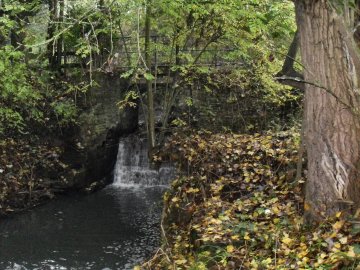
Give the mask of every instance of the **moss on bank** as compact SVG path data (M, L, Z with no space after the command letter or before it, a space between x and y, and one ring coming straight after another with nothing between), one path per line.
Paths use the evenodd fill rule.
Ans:
M303 193L303 179L294 183L297 157L298 134L289 132L272 135L252 135L216 134L197 132L191 135L175 134L164 151L171 154L171 158L177 161L181 168L186 174L175 180L170 190L164 197L165 207L162 225L164 243L152 259L142 265L141 269L309 269L360 269L360 233L359 216L345 218L341 212L312 228L303 225L302 213L304 208Z

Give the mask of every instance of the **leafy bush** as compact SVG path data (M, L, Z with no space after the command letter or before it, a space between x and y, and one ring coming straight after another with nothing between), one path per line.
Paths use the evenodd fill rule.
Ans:
M76 119L78 110L74 101L78 92L83 94L83 88L66 82L58 83L52 82L52 76L39 76L38 71L30 70L25 61L25 54L15 49L11 46L6 46L0 49L0 136L7 137L26 133L35 124L46 130L50 130L55 127L67 127L76 123Z
M52 103L51 105L57 118L58 122L58 123L61 127L65 127L76 123L77 116L77 112L78 110L75 104L72 100L60 100L62 101L57 101Z
M221 69L211 69L207 71L199 70L197 67L185 70L182 75L183 80L181 84L185 85L187 84L194 89L191 99L192 103L187 102L188 97L185 95L181 104L187 105L180 109L186 114L185 120L191 118L192 123L197 127L214 131L229 130L236 132L258 132L262 130L275 129L286 129L291 128L301 107L302 93L291 88L275 82L272 76L275 72L281 68L280 63L263 63L259 59L259 62L251 63L243 67L238 68L224 67ZM192 111L187 111L190 106Z
M43 98L40 91L32 85L32 79L29 71L25 63L23 53L15 50L12 46L6 46L0 49L0 107L1 105L0 114L0 135L4 135L4 132L12 133L21 131L26 128L26 123L30 121L43 122L43 113L39 108L39 104Z

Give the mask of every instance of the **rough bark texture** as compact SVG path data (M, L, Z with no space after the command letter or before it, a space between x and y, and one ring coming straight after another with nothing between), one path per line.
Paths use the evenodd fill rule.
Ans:
M338 15L331 9L327 0L295 0L298 29L300 34L302 60L305 67L304 74L305 81L310 83L306 84L305 105L305 134L308 156L308 179L306 191L305 217L309 222L320 218L324 215L330 215L339 210L352 210L360 207L360 181L359 177L360 149L359 92L358 86L359 68L359 61L352 35L346 30L346 26L342 17Z

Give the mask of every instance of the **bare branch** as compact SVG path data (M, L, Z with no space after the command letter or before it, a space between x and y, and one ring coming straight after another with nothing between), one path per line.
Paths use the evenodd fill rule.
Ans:
M289 48L288 54L287 54L281 71L275 75L275 79L281 83L287 85L303 90L305 90L305 87L302 81L304 79L303 75L295 70L294 65L295 62L298 49L299 39L299 34L297 30L292 41L292 42ZM294 78L298 79L300 80L294 80ZM287 78L291 78L290 80Z

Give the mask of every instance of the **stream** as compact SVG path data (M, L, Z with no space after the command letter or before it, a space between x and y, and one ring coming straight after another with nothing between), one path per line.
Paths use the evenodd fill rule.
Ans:
M99 192L86 196L80 196L64 197L32 210L12 216L0 221L0 270L30 270L62 269L127 270L151 256L160 244L160 237L161 197L166 188L166 184L173 175L172 167L163 166L158 170L149 170L146 152L146 142L134 136L120 140L117 162L114 172L114 183Z

